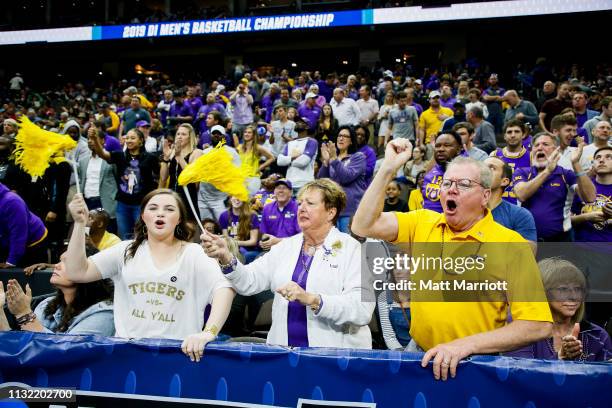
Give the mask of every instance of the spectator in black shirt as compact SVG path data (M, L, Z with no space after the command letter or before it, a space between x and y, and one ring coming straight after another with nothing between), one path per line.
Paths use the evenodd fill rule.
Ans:
M395 181L391 181L387 186L386 191L387 199L385 200L383 212L390 212L394 211L401 212L407 212L409 211L407 203L399 198L401 191L399 184Z

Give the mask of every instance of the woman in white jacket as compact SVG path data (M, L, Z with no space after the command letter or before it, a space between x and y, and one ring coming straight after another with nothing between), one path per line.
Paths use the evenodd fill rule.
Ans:
M285 345L299 347L371 348L371 334L368 326L375 306L372 286L367 278L362 281L360 244L350 236L337 230L334 226L346 203L346 195L338 184L328 179L320 179L305 184L299 193L298 223L303 233L281 240L270 252L247 265L243 265L232 256L223 239L208 233L202 235L203 247L208 255L217 259L225 275L240 294L250 296L268 289L275 291L272 313L272 324L267 340L269 344Z

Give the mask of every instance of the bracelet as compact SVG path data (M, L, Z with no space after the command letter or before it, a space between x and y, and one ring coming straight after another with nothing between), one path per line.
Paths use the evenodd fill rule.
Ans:
M316 303L310 305L311 311L315 313L316 315L319 312L323 304L323 301L321 295L318 295L318 297L319 301L317 305Z
M206 326L203 331L205 333L209 333L216 337L217 337L219 332L219 328L215 325L213 324L209 326Z
M221 264L219 261L218 263L220 267L223 274L228 274L234 271L235 268L237 264L237 260L236 257L232 256L232 258L228 264Z
M36 320L36 316L34 312L30 312L16 319L17 324L21 327L22 326L32 322Z

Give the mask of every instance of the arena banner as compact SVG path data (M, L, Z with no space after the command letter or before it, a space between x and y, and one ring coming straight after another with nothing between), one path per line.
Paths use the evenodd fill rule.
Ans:
M290 407L447 407L452 406L475 407L553 407L562 406L602 408L609 406L609 387L612 382L612 365L605 363L587 363L532 360L490 356L476 356L460 363L456 379L434 381L430 365L423 369L420 364L421 354L377 350L297 349L246 343L215 343L208 345L203 360L199 363L190 362L179 350L180 342L168 340L131 340L86 336L54 335L23 332L0 333L0 383L25 384L38 389L75 389L80 406L123 406L129 400L129 406L169 406L173 400L200 406L243 406L247 404ZM58 402L59 406L74 406L69 402ZM161 403L147 405L141 401L157 401ZM4 393L2 401L10 401Z
M600 11L608 11L611 7L611 0L550 1L534 0L503 0L490 2L459 3L444 7L425 7L420 6L356 10L284 15L260 16L220 19L182 21L123 25L113 25L10 31L0 31L0 46L44 42L64 42L152 38L261 32L275 30L317 30L337 27L393 24L512 17Z

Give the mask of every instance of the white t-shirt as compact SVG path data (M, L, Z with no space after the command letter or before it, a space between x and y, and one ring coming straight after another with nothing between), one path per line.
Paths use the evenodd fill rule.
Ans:
M145 145L145 150L149 153L156 153L158 150L157 143L157 139L154 137L150 136L146 138Z
M174 265L162 270L156 267L147 241L143 242L133 258L124 263L124 254L127 247L132 241L124 241L90 257L104 278L111 278L114 283L114 320L117 337L132 338L157 338L182 339L203 329L205 307L212 302L215 290L232 286L223 275L217 262L207 256L199 244L187 243Z
M23 83L24 82L22 78L18 76L14 76L9 82L10 88L12 90L21 90L21 87Z
M92 156L89 161L88 166L86 170L86 180L84 190L84 197L87 198L96 197L100 197L99 185L100 181L100 176L102 163L102 159L96 155L96 157Z
M288 120L283 124L280 120L276 120L271 122L272 131L274 136L274 144L270 145L271 147L271 152L276 158L283 151L284 147L287 143L282 137L283 133L287 137L294 140L297 136L297 132L295 130L295 121Z

